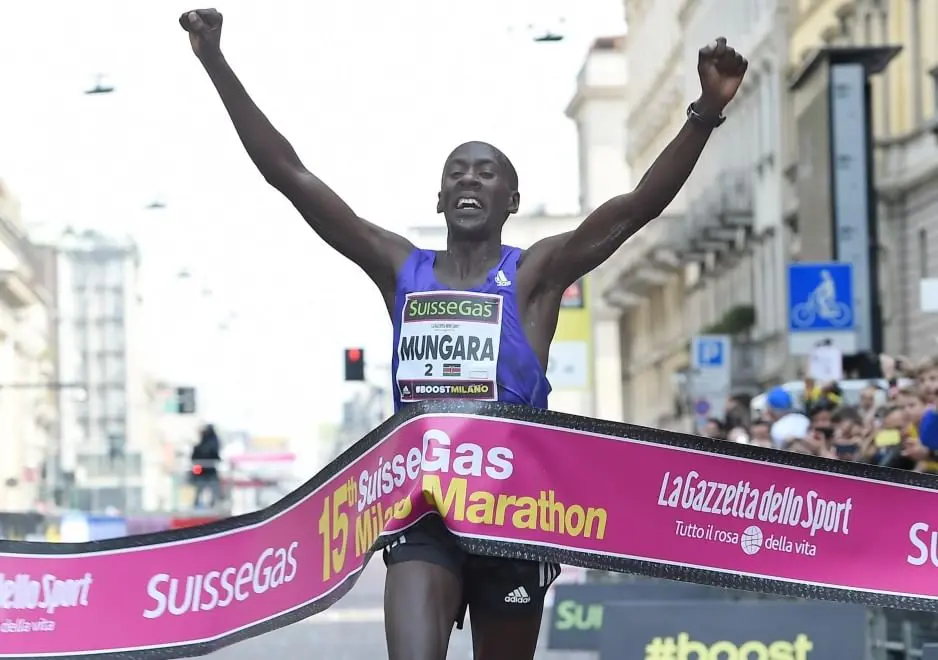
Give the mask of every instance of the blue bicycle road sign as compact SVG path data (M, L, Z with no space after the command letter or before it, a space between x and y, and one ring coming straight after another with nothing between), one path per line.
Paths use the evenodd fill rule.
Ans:
M788 265L788 332L849 331L855 330L855 315L853 291L853 272L852 265L847 263L827 262L829 263L794 263Z

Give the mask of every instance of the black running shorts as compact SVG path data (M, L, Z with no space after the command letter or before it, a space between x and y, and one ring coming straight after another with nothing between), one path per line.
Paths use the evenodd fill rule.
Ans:
M461 578L463 589L463 600L456 617L457 627L462 629L467 608L500 615L525 614L538 614L542 612L547 589L560 573L560 564L499 558L468 554L459 547L455 536L445 528L441 518L435 515L428 515L408 530L383 551L384 561L388 566L409 561L423 561L443 566Z

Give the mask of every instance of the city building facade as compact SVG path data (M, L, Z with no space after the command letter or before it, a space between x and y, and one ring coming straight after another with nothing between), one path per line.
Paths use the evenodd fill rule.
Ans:
M692 428L689 341L697 333L730 334L733 338L732 385L726 394L748 394L800 374L803 364L789 355L787 343L787 263L829 259L816 239L818 218L799 218L799 183L811 175L799 164L799 151L811 150L799 120L804 109L794 92L799 69L810 66L818 48L900 47L879 57L889 63L869 71L872 95L880 291L886 350L918 356L938 352L938 279L929 261L938 246L938 43L938 4L919 0L792 0L624 0L629 31L625 51L628 67L627 160L636 178L646 170L685 121L684 108L698 94L697 49L722 34L751 61L746 80L726 112L731 119L714 134L687 184L665 213L632 238L610 263L615 274L602 281L602 298L623 310L621 349L625 419L643 424L684 430Z
M62 382L78 386L60 388L59 406L62 416L59 450L62 481L68 485L64 506L89 511L115 510L133 512L157 506L153 496L147 497L147 484L159 489L146 467L148 457L160 455L158 436L151 409L155 405L147 389L143 369L138 322L141 300L138 287L139 251L130 239L117 239L89 230L78 232L69 229L48 248L55 256L57 320L58 372Z
M732 336L731 383L723 395L750 395L796 374L799 365L788 357L786 269L793 247L797 249L796 227L786 221L786 144L794 140L788 94L790 37L793 3L779 0L667 0L653 3L640 0L624 0L629 31L625 58L641 63L629 68L628 161L636 177L646 170L684 123L686 106L700 94L697 70L698 49L722 35L751 62L745 81L727 110L728 122L714 132L694 172L670 207L628 243L620 256L621 271L602 295L626 308L622 332L625 409L628 420L656 427L691 430L703 415L722 415L722 395L706 402L705 409L696 408L689 348L694 334L719 334Z
M918 357L937 353L938 319L933 293L930 297L928 286L938 283L934 259L938 251L938 3L922 0L856 0L847 3L821 2L810 4L800 0L793 33L791 54L794 66L804 62L816 46L865 47L902 47L882 72L871 80L875 159L875 183L879 201L877 212L880 262L879 275L886 350Z
M795 367L788 358L786 271L791 236L783 222L783 171L782 144L790 138L785 117L789 3L783 0L692 0L684 2L680 18L684 36L685 99L695 99L700 90L696 69L699 48L721 35L750 61L742 87L725 111L729 121L713 133L685 188L685 241L679 246L686 303L684 343L696 334L720 334L732 337L731 377L728 389L706 399L705 408L692 409L700 402L689 358L675 380L677 409L685 417L696 411L698 424L708 415L722 416L725 399L731 395L750 396L784 379Z
M51 325L53 310L51 297L41 278L42 269L22 223L18 201L4 183L0 180L0 375L0 505L0 511L33 511L42 508L47 499L45 474L58 423L56 380Z
M679 260L672 246L682 239L684 229L685 195L682 191L661 216L632 236L607 265L599 292L608 305L622 309L619 356L622 376L622 417L630 422L665 427L673 426L672 375L687 366L684 314L684 289ZM623 0L628 30L624 45L627 77L625 127L625 159L632 177L638 179L676 134L685 121L686 93L685 76L696 77L695 69L687 70L684 62L683 29L680 19L683 2L679 0Z
M623 35L596 39L589 50L577 78L575 92L565 111L566 116L574 122L577 128L580 199L580 215L584 217L607 200L630 190L630 172L626 158L627 69L625 57L626 39ZM624 322L623 308L609 303L601 294L617 273L616 264L622 251L590 275L589 297L593 356L592 363L592 407L583 413L598 418L621 421L623 417L621 338L620 325Z

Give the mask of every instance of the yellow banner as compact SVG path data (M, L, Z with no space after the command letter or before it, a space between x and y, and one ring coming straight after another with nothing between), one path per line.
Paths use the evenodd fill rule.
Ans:
M579 280L568 288L563 294L556 332L551 346L548 376L554 390L586 390L591 388L593 354L591 306L589 300L589 276Z

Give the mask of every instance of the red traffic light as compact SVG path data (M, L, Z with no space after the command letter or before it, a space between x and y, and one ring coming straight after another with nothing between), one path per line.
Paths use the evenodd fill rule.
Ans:
M203 473L203 469L202 465L197 464L192 466L192 473L197 476Z
M354 348L356 349L347 349L347 357L349 361L353 362L357 362L361 360L362 354L361 349Z

